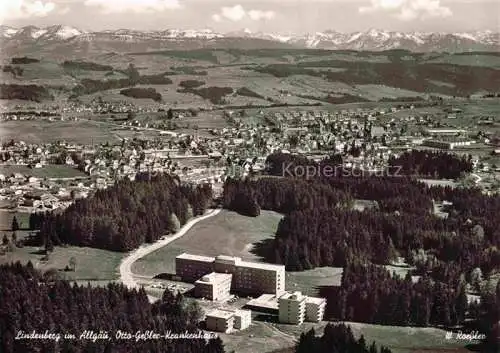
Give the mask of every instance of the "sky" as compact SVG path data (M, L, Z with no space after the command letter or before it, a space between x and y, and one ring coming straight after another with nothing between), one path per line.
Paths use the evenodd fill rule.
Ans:
M343 32L363 31L374 28L395 31L428 31L449 32L483 30L500 31L500 0L266 0L82 0L0 0L0 24L18 27L27 25L46 26L59 24L71 26L90 31L124 28L143 30L158 30L171 28L188 29L202 29L207 28L223 33L248 29L254 32L264 32L300 34L331 30Z

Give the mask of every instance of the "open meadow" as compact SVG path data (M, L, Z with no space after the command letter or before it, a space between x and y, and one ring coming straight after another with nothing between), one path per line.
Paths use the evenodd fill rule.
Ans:
M18 165L2 165L0 168L0 174L7 176L17 173L20 173L24 175L33 176L39 178L85 178L88 176L81 171L71 166L65 165L47 165L41 168L29 168L28 166Z
M119 279L118 266L124 254L110 251L92 248L70 246L64 247L55 247L53 252L46 258L43 247L29 246L25 246L21 248L15 247L12 251L0 256L0 264L10 263L19 261L24 264L30 261L33 263L34 267L42 271L57 270L60 277L83 284L90 282L94 284L105 284L110 281L114 281ZM18 240L28 237L30 232L27 229L29 225L29 213L14 213L0 210L0 233L3 238L4 233L10 238L12 233L11 226L14 215L18 221L20 228L16 233ZM76 266L75 271L64 271L71 258L76 259Z
M234 212L223 210L221 213L209 219L202 221L194 226L181 238L137 261L132 267L132 273L147 276L154 276L160 273L175 273L175 257L184 252L209 256L216 256L221 254L240 257L245 260L258 261L257 256L251 253L253 244L265 239L271 239L282 216L277 213L264 211L259 217L253 218L242 216Z
M12 139L29 143L35 143L39 144L60 141L65 141L73 143L77 143L90 145L92 143L103 143L110 140L110 138L114 139L110 128L87 121L55 121L53 122L41 120L35 121L6 121L2 122L0 130L0 139L4 141Z
M345 322L352 330L356 337L364 336L368 345L374 341L391 349L393 353L465 353L470 351L464 347L465 342L446 338L446 331L434 328L402 327L375 325L351 322ZM327 323L323 322L318 324L310 323L305 323L301 326L278 324L271 322L253 321L251 327L244 331L239 331L228 335L223 333L221 336L228 351L234 351L240 353L252 353L257 351L268 353L294 353L293 345L300 338L300 334L314 328L317 335L322 333Z
M197 224L181 238L135 262L132 266L132 272L137 275L153 277L161 273L175 273L175 257L184 252L200 255L212 256L223 255L237 256L249 261L263 261L254 253L253 248L259 243L269 241L273 238L282 215L269 211L263 211L259 217L253 218L240 215L234 212L223 210L220 214ZM301 272L286 272L286 290L299 290L310 295L317 295L319 288L325 286L340 285L342 268L323 267Z

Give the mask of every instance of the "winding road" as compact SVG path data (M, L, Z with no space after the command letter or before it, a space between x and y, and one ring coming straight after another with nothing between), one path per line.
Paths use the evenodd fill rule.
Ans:
M122 261L119 268L120 274L120 279L123 284L129 288L139 288L139 286L135 279L131 269L133 263L147 255L159 249L180 238L188 232L193 226L199 222L212 217L220 213L222 209L211 209L205 215L194 218L189 221L174 235L158 241L152 244L145 244L128 254Z

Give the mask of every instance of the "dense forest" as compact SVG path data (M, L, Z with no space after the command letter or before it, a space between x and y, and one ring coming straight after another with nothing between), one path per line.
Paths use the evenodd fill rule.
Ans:
M332 318L393 325L450 326L464 324L468 314L475 322L497 323L498 316L492 308L499 303L498 299L482 293L481 306L466 305L466 288L482 292L484 281L500 270L500 229L499 224L500 196L489 196L474 188L429 187L409 176L396 177L368 175L357 177L333 173L330 177L322 177L324 168L338 168L342 161L336 156L318 163L287 154L276 154L268 158L267 176L250 177L244 180L227 180L224 188L223 207L251 216L257 216L261 210L271 210L285 214L278 226L274 239L257 244L254 251L268 262L284 264L289 271L300 271L324 266L345 267L342 286L324 294L329 300L328 317ZM399 258L403 258L410 268L410 274L421 279L414 283L410 275L403 279L392 276L383 266ZM317 176L308 178L300 177L288 171L314 167ZM443 208L448 217L435 215L435 205L447 201ZM422 166L434 160L434 156L416 158ZM447 154L441 154L437 160L450 163ZM356 206L364 202L374 206L360 209ZM488 326L480 325L481 332L488 332ZM467 159L463 165L457 164L459 169L469 164ZM492 313L486 320L485 312ZM490 303L486 310L483 303Z
M192 89L200 87L204 85L205 85L205 83L204 81L194 80L184 80L179 83L179 86L188 89Z
M242 87L242 88L237 89L236 93L241 96L244 96L248 97L253 98L265 99L265 97L253 91L246 87Z
M0 67L4 73L11 73L15 79L16 78L19 77L23 75L24 70L23 68L19 66L6 65L2 67Z
M497 352L500 347L498 339L500 332L500 281L495 286L494 281L490 281L480 289L480 301L468 303L466 291L467 284L465 279L452 265L445 265L440 272L441 281L434 279L432 275L424 274L415 281L409 273L404 279L394 274L390 274L384 267L367 263L355 262L348 265L344 270L340 288L334 287L323 288L322 293L327 299L327 317L343 320L402 326L415 326L426 327L430 325L436 326L455 327L464 325L469 329L485 333L486 337L482 343L482 352Z
M39 60L34 58L30 58L25 56L26 57L13 57L11 60L11 64L15 65L19 65L26 64L37 63L41 61Z
M189 303L180 295L175 295L165 290L162 300L151 305L144 290L130 290L120 284L109 284L105 287L79 286L57 278L57 272L39 273L30 262L25 266L18 264L0 265L0 337L1 335L0 351L6 353L56 352L93 353L116 352L133 353L137 352L216 353L225 352L220 338L209 339L208 344L203 338L195 339L154 339L135 341L135 335L138 331L145 332L149 330L162 334L169 332L197 334L201 315L199 307ZM57 341L53 339L16 339L20 331L30 334L34 331L41 334L47 333L65 335L74 334L74 340L62 337ZM110 339L98 339L94 342L91 336L85 336L85 331L106 332ZM132 339L117 339L118 330L132 334Z
M140 84L146 85L151 84L149 85L171 84L172 80L169 78L160 74L158 75L147 75L141 76L136 79L127 78L119 79L105 80L101 80L85 79L81 80L80 84L73 88L73 94L77 95L90 94L102 91L113 89L118 89L130 87Z
M85 94L89 94L112 89L118 89L136 86L137 85L165 85L172 84L173 81L167 76L167 72L149 75L141 75L137 68L132 64L125 70L119 71L128 77L121 79L99 80L85 79L81 80L80 84L73 88L73 94L77 96Z
M402 153L399 157L391 157L385 175L393 177L430 177L440 179L456 179L460 177L465 173L470 173L473 167L472 165L471 156L461 157L445 152L426 151L412 150L414 151ZM342 166L342 157L338 155L331 156L319 162L312 161L303 156L279 153L269 155L267 159L268 170L268 174L275 176L296 176L303 177L305 172L309 169L314 172L313 176L329 176L358 175L365 175L370 173L353 170L352 173Z
M343 82L350 85L371 84L382 84L387 86L400 88L423 93L432 92L454 96L466 97L479 91L497 92L500 85L500 74L497 69L477 66L464 66L458 71L456 65L436 63L423 63L415 64L415 61L403 60L402 57L409 54L393 53L388 62L347 61L339 60L308 60L300 63L276 64L253 66L248 69L268 74L280 78L295 75L321 76L332 82ZM447 83L446 85L437 85L435 80ZM338 68L342 70L331 71L330 68Z
M155 90L157 89L151 88L141 88L133 87L135 88L131 88L120 90L120 94L125 96L134 98L153 99L153 100L158 102L162 100L162 95Z
M462 202L452 190L439 188L428 189L425 185L406 178L355 177L331 178L308 180L296 178L262 178L255 180L228 180L225 186L223 200L224 207L251 216L257 216L261 209L284 213L271 246L261 249L261 254L269 261L286 265L288 270L303 270L321 266L343 266L357 258L367 258L377 264L386 264L399 255L413 262L414 253L421 250L428 254L428 260L417 262L420 271L429 270L442 263L451 262L465 272L477 267L487 274L498 268L500 263L500 231L494 214L500 214L500 202L498 197L486 196L475 190L461 190ZM433 215L433 200L452 200L454 207L449 211L454 215L445 219ZM377 200L378 208L359 211L352 209L355 199ZM478 205L477 212L465 205Z
M98 63L81 61L64 61L62 64L63 68L67 69L68 70L74 70L95 71L113 71L114 69L112 66L99 64Z
M414 283L410 274L403 279L390 274L384 267L367 263L353 262L344 268L340 289L331 290L327 297L335 300L328 301L328 315L342 320L402 326L417 326L426 327L430 325L444 325L448 327L463 324L468 307L465 281L461 280L453 275L446 274L442 281L436 281L426 274L421 277Z
M51 95L47 89L41 86L35 85L28 85L6 84L0 84L0 99L5 99L12 100L16 99L33 101L40 102L45 99L53 99L52 95Z
M374 341L371 345L368 345L363 335L358 339L355 338L350 326L346 326L345 324L328 324L324 329L323 336L317 336L315 330L312 329L305 333L302 333L296 346L295 352L298 353L379 353L391 353L391 350L383 346L379 349Z
M399 167L404 175L411 175L421 177L428 177L444 179L457 179L465 173L469 173L472 172L473 166L471 161L472 156L460 158L456 155L443 152L423 151L413 150L410 152L406 152L396 158L392 157L389 161L389 165L394 168Z
M40 228L37 238L39 244L44 244L49 250L55 245L68 244L92 247L117 251L128 251L138 247L142 244L154 242L167 233L176 232L189 218L203 214L207 208L212 196L212 191L209 185L200 186L182 185L177 177L161 174L149 177L149 174L140 174L135 182L124 180L107 189L98 191L91 197L77 201L61 214L31 215L30 224L32 228Z
M227 180L224 187L223 202L224 207L230 209L240 212L249 203L256 205L263 209L284 213L289 213L298 209L307 209L315 207L317 205L336 205L347 204L351 201L346 193L332 188L325 184L303 179L291 179L261 178L256 180L246 180L246 181L231 179ZM250 212L242 212L248 215Z
M199 89L191 88L184 88L177 91L183 93L191 93L201 97L208 100L214 104L224 104L224 98L225 96L233 93L233 89L230 87L207 87L203 88L197 88Z

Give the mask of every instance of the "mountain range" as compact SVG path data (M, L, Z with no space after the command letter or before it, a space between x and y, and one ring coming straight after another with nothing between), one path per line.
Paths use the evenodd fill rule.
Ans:
M285 35L259 32L255 33L246 29L241 31L226 33L217 33L209 29L199 30L184 30L172 29L153 31L142 31L125 29L98 31L94 32L81 30L73 27L57 25L43 28L28 26L20 28L14 28L6 26L0 26L0 45L3 49L8 48L12 49L27 46L41 47L52 44L61 44L76 45L84 43L113 43L140 44L148 48L159 48L192 49L208 47L212 48L233 46L237 48L258 48L262 46L268 48L281 48L285 47L298 48L340 50L355 50L378 51L396 49L401 49L419 52L429 52L500 51L500 33L491 31L481 31L457 33L433 33L411 32L407 33L372 29L367 31L350 33L343 33L331 30L312 34L300 35Z

